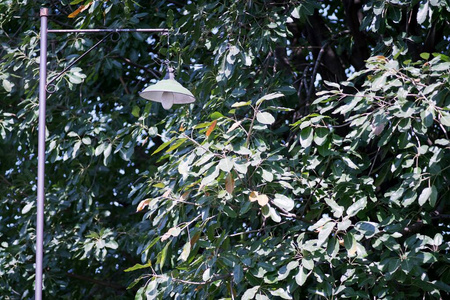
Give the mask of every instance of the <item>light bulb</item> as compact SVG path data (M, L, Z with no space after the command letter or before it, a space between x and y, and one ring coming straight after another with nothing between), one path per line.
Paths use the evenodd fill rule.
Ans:
M161 98L161 103L164 109L167 110L168 110L173 106L174 102L174 93L170 92L163 92Z

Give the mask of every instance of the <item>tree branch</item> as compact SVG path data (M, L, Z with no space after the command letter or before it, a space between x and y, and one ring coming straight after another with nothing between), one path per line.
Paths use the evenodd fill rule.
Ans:
M147 72L147 73L151 73L154 77L158 78L162 75L161 74L157 74L155 71L144 66L136 63L127 58L121 56L117 56L117 58L119 58L126 62L128 64L141 69Z
M224 279L232 276L232 273L228 273L230 274L226 274L214 276L210 279L206 281L193 281L180 279L172 277L171 278L172 281L185 284L200 285L205 285L210 284L218 280ZM158 278L166 278L168 277L164 275L152 274L153 277Z
M88 277L72 273L67 273L67 275L68 277L77 279L93 283L99 285L112 288L118 290L125 290L128 288L125 286L123 286L116 283L104 281Z

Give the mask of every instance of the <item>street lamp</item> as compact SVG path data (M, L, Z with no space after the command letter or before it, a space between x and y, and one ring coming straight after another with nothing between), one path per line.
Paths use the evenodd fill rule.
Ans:
M39 113L38 138L38 147L37 214L36 237L36 260L35 283L35 300L42 300L43 258L44 215L45 192L44 188L45 170L45 133L46 111L46 104L47 92L54 92L53 83L58 79L77 62L95 48L108 37L111 33L130 32L168 33L168 29L64 29L56 30L48 29L47 23L47 19L49 12L48 8L41 8L40 13L41 24L40 35L41 35L40 46ZM47 81L47 33L110 33L98 42L72 62L55 77L51 80ZM143 98L153 101L160 102L165 109L170 109L173 104L180 104L191 103L195 101L194 95L185 88L174 79L173 71L170 67L165 79L155 84L148 87L140 94Z

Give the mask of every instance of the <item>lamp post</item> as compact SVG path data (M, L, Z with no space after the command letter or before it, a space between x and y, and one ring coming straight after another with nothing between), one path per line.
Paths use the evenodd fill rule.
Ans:
M41 24L40 33L40 37L39 102L38 148L37 199L36 249L35 290L35 300L42 300L43 266L44 215L45 193L44 181L45 179L45 144L46 100L49 86L58 79L77 62L95 48L107 38L105 37L77 58L55 77L51 80L47 82L47 33L105 33L136 32L159 33L168 33L168 29L61 29L57 30L48 29L47 19L49 12L48 8L41 8L40 13ZM193 103L195 99L191 92L186 89L174 79L173 71L170 67L165 79L155 84L148 87L140 94L143 98L153 101L160 102L165 109L170 109L173 104Z

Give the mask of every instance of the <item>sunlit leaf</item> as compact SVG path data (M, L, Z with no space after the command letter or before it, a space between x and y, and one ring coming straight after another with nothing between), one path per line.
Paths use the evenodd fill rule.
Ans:
M425 202L429 200L432 194L432 188L430 187L428 187L423 189L418 199L418 201L419 205L423 206L425 203Z
M152 199L149 198L149 199L142 200L137 207L137 210L136 211L138 212L142 210L147 206L149 205L152 200Z
M256 116L258 122L260 123L269 125L274 123L275 121L275 119L270 113L266 112L258 112Z
M308 272L302 265L299 269L299 271L295 277L295 279L296 283L300 286L303 286L307 279L309 274L308 273Z
M183 247L182 251L179 257L179 260L186 261L190 254L191 248L191 243L189 242L187 242Z
M237 108L247 106L248 106L252 103L249 101L245 102L237 102L231 105L233 106L230 107Z
M256 105L260 105L263 101L270 100L282 97L284 97L284 94L280 93L270 93L272 94L268 94L262 97L256 101Z
M241 299L244 300L249 300L254 298L260 286L256 286L246 290L242 296Z
M295 204L294 200L284 195L280 194L275 194L273 201L273 205L274 204L279 207L286 211L290 211L294 209Z
M222 171L226 172L230 172L232 169L234 164L233 161L232 157L226 156L228 157L222 158L219 162L218 166Z
M266 206L269 201L269 200L268 196L264 194L261 194L257 196L257 200L259 205L262 206Z

